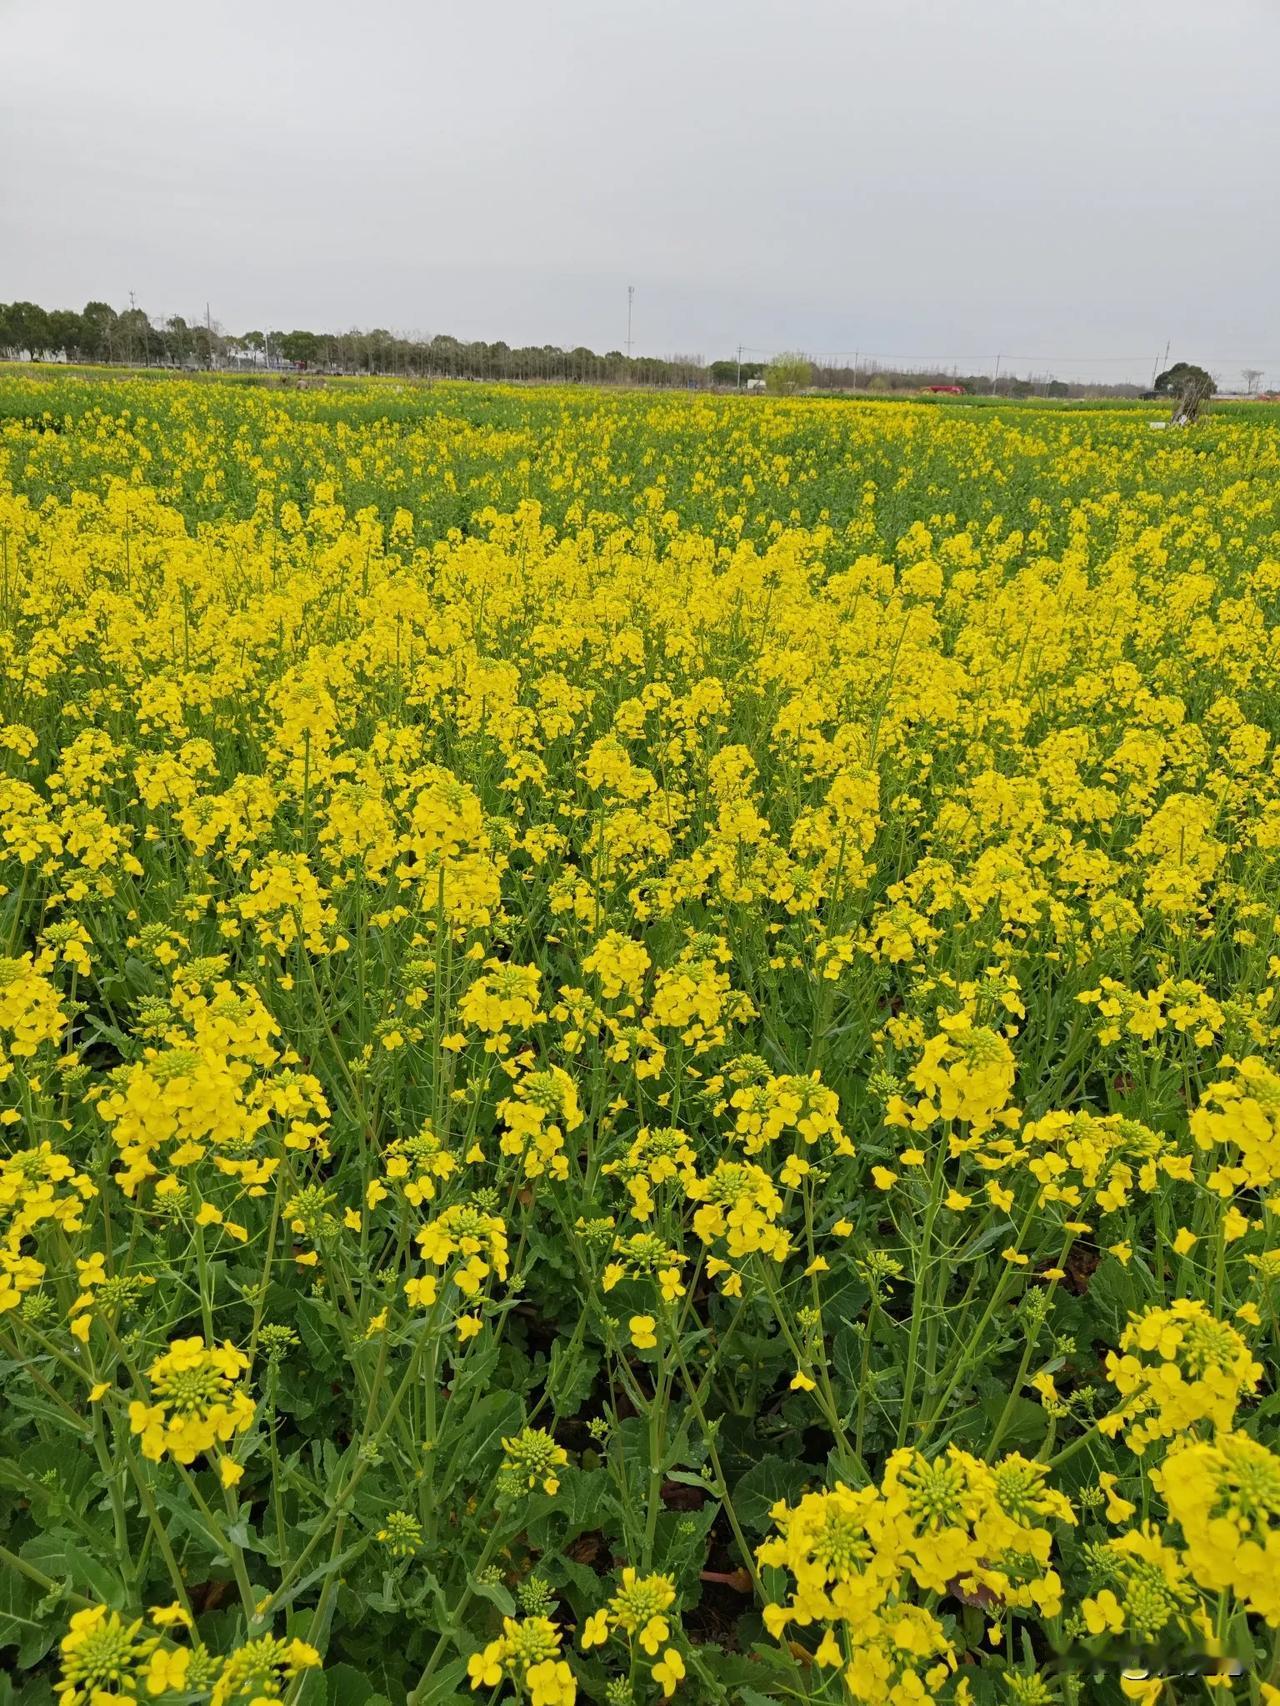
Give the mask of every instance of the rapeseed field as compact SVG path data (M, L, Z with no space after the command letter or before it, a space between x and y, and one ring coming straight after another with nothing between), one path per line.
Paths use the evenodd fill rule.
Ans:
M1280 1701L1280 749L1280 437L1264 410L1154 434L1142 410L1006 409L379 385L295 391L177 380L101 380L0 376L0 1630L6 1703L316 1706L850 1702L871 1706Z

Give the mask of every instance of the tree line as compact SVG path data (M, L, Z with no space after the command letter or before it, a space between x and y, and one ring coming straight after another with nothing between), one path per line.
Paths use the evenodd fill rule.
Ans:
M302 370L322 373L556 383L617 384L698 389L766 389L779 395L804 390L893 393L941 385L989 395L997 385L988 375L901 369L866 361L850 366L787 352L767 362L720 359L706 363L701 356L629 356L616 349L601 355L587 347L512 346L504 342L465 341L446 335L410 339L383 329L318 332L300 329L228 333L210 318L189 321L181 316L153 317L137 305L118 311L103 301L91 301L81 310L47 309L26 300L0 304L0 355L12 359L49 360L144 367L262 371ZM1067 383L1048 376L1019 378L1007 373L998 380L998 394L1012 397L1137 395L1138 386Z
M300 369L331 373L504 380L703 387L712 382L701 356L630 357L615 349L602 355L586 347L512 346L504 342L464 341L444 334L425 339L404 338L382 328L323 333L300 329L227 333L211 320L189 322L181 316L154 318L136 306L118 312L102 301L90 302L79 312L19 301L0 305L0 352L12 359L54 360L173 368Z

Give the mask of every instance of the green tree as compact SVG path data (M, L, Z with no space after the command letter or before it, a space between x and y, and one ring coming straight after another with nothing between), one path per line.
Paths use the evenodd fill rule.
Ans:
M168 321L165 328L165 339L169 358L179 365L183 365L191 359L194 351L194 340L191 328L182 316L174 315Z
M316 359L319 350L320 338L312 331L295 329L279 336L278 345L280 354L288 361L305 366ZM273 334L273 346L278 342Z
M812 385L812 365L803 354L796 352L783 352L769 362L764 371L766 391L774 395L791 395Z
M163 339L152 325L149 317L143 309L134 307L126 310L118 318L117 325L118 333L117 350L127 362L149 365L163 353Z
M52 311L48 316L49 330L49 347L56 351L60 350L69 361L83 358L85 331L82 316L73 310L60 309Z
M1191 388L1212 391L1214 384L1212 377L1203 367L1184 361L1179 361L1158 375L1153 388L1156 393L1173 397L1181 396Z
M50 319L48 313L36 304L24 301L10 303L4 313L3 330L0 339L4 347L16 354L27 354L34 360L38 360L52 349Z
M115 331L118 318L115 310L105 302L94 300L86 304L80 317L83 329L83 354L85 359L93 361L110 361L115 353Z
M743 385L749 380L760 377L764 371L764 365L759 362L744 361L740 362L733 357L711 361L708 371L709 375L714 384L736 386L740 381Z

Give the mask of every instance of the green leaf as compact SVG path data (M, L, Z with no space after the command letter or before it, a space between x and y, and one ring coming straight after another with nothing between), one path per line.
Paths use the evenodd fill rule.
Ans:
M58 1631L46 1606L42 1617L32 1615L36 1610L40 1592L28 1578L10 1568L0 1574L0 1647L15 1646L19 1649L19 1663L23 1668L36 1664L54 1644Z
M348 1663L338 1663L325 1668L328 1706L382 1706L387 1699L363 1673Z
M417 1695L415 1706L451 1706L457 1694L457 1688L466 1676L467 1658L463 1657L447 1663L422 1692Z
M361 1539L336 1557L326 1561L301 1578L282 1594L277 1596L274 1603L278 1611L311 1589L317 1582L341 1569L354 1557L366 1549L368 1541Z
M51 1706L52 1700L51 1676L44 1670L28 1677L21 1689L15 1692L12 1698L15 1706Z
M554 1585L566 1588L579 1622L600 1604L606 1584L589 1566L562 1556L551 1555L540 1561L539 1570Z
M660 1569L680 1581L692 1580L705 1563L707 1550L706 1537L720 1510L718 1502L710 1501L699 1510L691 1512L665 1511L659 1515L655 1543L655 1561Z
M66 1581L76 1590L117 1610L126 1609L128 1595L124 1586L111 1570L88 1554L81 1545L67 1539L66 1534L52 1533L34 1537L21 1547L21 1556L59 1582Z
M855 1331L849 1323L842 1323L833 1335L831 1359L832 1367L847 1402L857 1390L861 1375L864 1340L861 1332Z
M713 1497L718 1497L718 1487L701 1474L691 1471L674 1469L667 1472L667 1479L673 1483L695 1487L705 1491Z
M851 1262L846 1271L840 1272L845 1263L833 1264L834 1270L823 1297L823 1320L837 1325L837 1330L846 1330L849 1323L861 1318L868 1305L870 1294L868 1285L853 1271Z
M958 1268L974 1259L998 1242L1004 1242L1015 1229L1013 1221L1005 1219L990 1225L963 1247L954 1259L954 1266Z
M528 1527L530 1542L543 1549L562 1548L583 1533L597 1529L614 1533L619 1513L610 1477L604 1469L586 1470L567 1465L560 1473L560 1485L554 1497L538 1497Z
M762 1534L771 1526L769 1511L778 1500L793 1503L801 1492L818 1477L818 1472L810 1465L774 1456L766 1456L753 1466L734 1486L732 1498L733 1508L742 1526Z
M308 1299L298 1302L294 1323L303 1343L309 1366L306 1372L307 1381L314 1387L318 1372L332 1369L334 1364L333 1333L321 1318L312 1300Z
M86 1028L98 1039L110 1043L123 1057L127 1058L134 1045L126 1034L116 1025L107 1023L92 1015L86 1015Z
M1003 1450L1039 1445L1045 1435L1048 1421L1047 1414L1042 1406L1024 1397L1009 1398L998 1396L983 1401L981 1408L993 1426L999 1422L1008 1404L1010 1413L1001 1433L1000 1445Z
M763 1702L773 1706L780 1700L792 1700L805 1697L803 1677L795 1660L782 1647L755 1643L748 1652L728 1652L716 1646L700 1648L699 1657L714 1677L727 1689L734 1706Z
M126 958L124 969L125 982L136 995L147 995L155 993L157 989L156 974L144 961L132 954Z
M507 1616L514 1616L516 1611L515 1599L505 1585L499 1582L476 1580L473 1584L472 1590L475 1595L489 1601L502 1613Z
M547 1383L549 1391L553 1394L558 1413L564 1416L573 1415L590 1396L600 1369L601 1359L599 1354L579 1347L571 1354L567 1352L561 1342L557 1340L551 1346L550 1369Z
M445 1435L451 1446L456 1442L466 1443L466 1467L476 1476L483 1471L490 1460L500 1452L502 1439L518 1430L523 1414L523 1406L515 1393L496 1391L487 1394L455 1415L452 1404L446 1422Z

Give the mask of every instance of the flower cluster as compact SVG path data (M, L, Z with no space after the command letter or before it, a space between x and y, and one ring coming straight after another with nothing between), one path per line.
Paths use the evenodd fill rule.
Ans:
M256 1413L253 1401L237 1385L248 1368L248 1359L229 1343L211 1347L199 1336L176 1340L147 1370L151 1402L134 1399L129 1405L130 1430L139 1437L144 1456L157 1462L168 1452L181 1464L191 1464L197 1457L231 1441L235 1434L249 1427Z
M1014 1612L1054 1617L1062 1606L1062 1581L1050 1562L1056 1528L1076 1521L1068 1500L1048 1484L1047 1466L1013 1454L991 1465L953 1447L935 1460L905 1449L890 1456L880 1485L808 1494L793 1508L780 1503L771 1513L778 1533L759 1548L760 1564L788 1570L795 1582L789 1599L766 1607L765 1618L772 1634L818 1626L822 1635L814 1656L820 1666L842 1666L849 1694L858 1701L934 1698L955 1665L955 1648L938 1616L904 1595L907 1582L926 1595L958 1594Z
M507 1677L514 1679L528 1695L530 1706L573 1706L577 1696L576 1682L568 1664L559 1657L562 1641L561 1631L546 1617L505 1618L503 1622L503 1634L469 1659L467 1669L472 1689L494 1689Z
M507 1126L500 1143L501 1153L521 1158L525 1175L531 1179L547 1174L560 1181L568 1177L569 1163L563 1140L582 1125L583 1117L574 1082L563 1068L553 1067L543 1070L525 1070L517 1080L510 1095L500 1101L497 1112Z
M508 1242L504 1219L474 1205L463 1203L450 1206L419 1230L415 1238L424 1261L439 1270L451 1269L448 1276L467 1299L475 1298L491 1275L501 1282L506 1279L509 1267ZM427 1307L435 1302L438 1292L437 1276L429 1273L405 1281L405 1292L412 1306Z
M605 1644L612 1635L620 1635L630 1646L634 1644L651 1659L662 1657L652 1665L651 1674L665 1698L671 1698L686 1674L686 1666L678 1648L667 1644L671 1637L671 1622L668 1613L676 1598L675 1582L665 1575L640 1576L632 1566L622 1569L619 1587L604 1606L587 1618L581 1632L581 1644L584 1650Z
M206 1701L211 1706L232 1706L236 1702L261 1702L265 1706L281 1706L290 1686L302 1673L320 1667L321 1657L314 1647L298 1639L284 1640L266 1636L247 1642L223 1656L213 1654L198 1639L183 1645L174 1636L193 1635L192 1617L181 1605L153 1608L146 1618L127 1619L99 1604L73 1613L60 1646L59 1706L103 1706L112 1701L128 1702L171 1696Z
M568 1454L545 1430L527 1427L517 1434L502 1441L504 1455L500 1471L501 1482L507 1490L514 1492L533 1490L538 1487L553 1497L559 1488L558 1470L568 1462Z
M1166 1309L1154 1308L1131 1320L1120 1340L1120 1352L1107 1353L1107 1373L1122 1402L1100 1425L1111 1435L1123 1431L1131 1449L1141 1455L1153 1441L1176 1437L1204 1426L1213 1430L1230 1428L1242 1398L1255 1390L1264 1373L1241 1334L1229 1324L1216 1318L1201 1300L1181 1298Z
M1163 1495L1170 1516L1182 1530L1186 1568L1201 1587L1215 1594L1229 1593L1241 1605L1273 1627L1280 1627L1280 1456L1245 1434L1223 1431L1210 1441L1189 1441L1173 1449L1152 1479Z

